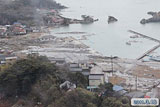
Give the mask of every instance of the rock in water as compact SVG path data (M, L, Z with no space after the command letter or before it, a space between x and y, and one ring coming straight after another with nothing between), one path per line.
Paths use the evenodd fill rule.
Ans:
M118 21L118 19L116 19L116 18L112 16L108 16L108 23L110 23Z
M143 19L139 22L142 24L144 24L154 22L160 22L160 12L149 12L146 14L152 15L152 17L148 19Z
M146 22L146 19L143 19L139 22L142 24L146 24L147 20Z

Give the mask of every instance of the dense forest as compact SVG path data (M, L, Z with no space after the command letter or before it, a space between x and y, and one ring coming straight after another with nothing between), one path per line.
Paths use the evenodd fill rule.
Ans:
M8 25L12 24L17 21L23 23L21 24L32 25L41 24L43 23L42 16L43 18L43 14L40 14L42 13L36 10L38 9L61 9L65 8L65 7L59 4L52 0L0 0L0 21L0 25L5 25L10 24Z

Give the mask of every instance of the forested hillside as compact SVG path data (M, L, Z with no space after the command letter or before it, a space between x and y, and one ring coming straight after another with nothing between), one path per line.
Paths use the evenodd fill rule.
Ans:
M23 24L29 25L42 24L43 22L42 17L43 15L40 10L38 11L36 10L41 9L62 9L66 7L62 6L54 1L52 0L0 0L0 25L2 25L13 24L13 23L18 21L22 23Z

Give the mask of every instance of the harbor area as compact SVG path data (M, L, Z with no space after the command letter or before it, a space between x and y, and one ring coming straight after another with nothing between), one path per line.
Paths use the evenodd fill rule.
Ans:
M112 83L114 85L118 85L122 87L129 92L136 91L140 91L146 93L150 92L154 86L158 86L160 82L160 72L159 62L155 61L147 61L134 59L120 58L116 56L104 56L100 53L94 50L88 46L83 43L81 39L78 39L72 36L60 37L52 35L54 34L48 33L32 33L22 36L17 36L10 38L5 38L1 39L0 43L2 47L3 50L12 50L12 54L16 56L17 60L19 58L25 58L27 55L32 54L36 54L42 56L47 56L50 61L58 66L65 67L69 71L75 73L79 72L83 74L88 77L89 81L88 85L90 86L88 87L97 87L101 84L108 82ZM83 38L84 32L74 32L74 34L83 34L81 38ZM64 32L60 34L64 34L66 35L73 32L69 32L67 33Z

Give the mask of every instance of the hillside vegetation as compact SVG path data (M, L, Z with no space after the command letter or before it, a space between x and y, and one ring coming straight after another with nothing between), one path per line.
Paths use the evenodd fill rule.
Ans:
M54 1L52 0L0 0L0 25L5 25L9 24L10 25L17 21L23 23L21 24L32 25L42 25L43 23L43 22L42 18L44 14L41 14L41 11L37 11L37 9L47 9L45 10L52 9L62 9L66 7L62 6Z
M107 96L98 96L98 93L94 93L87 90L86 89L88 79L80 73L70 73L66 70L58 67L51 63L50 62L46 57L40 56L27 56L29 57L25 59L21 59L10 65L5 67L5 69L1 70L0 75L0 107L130 107L128 98L123 97L119 98L112 97L112 95L108 93L113 92L112 87L112 85L108 84L107 86L107 84L102 88L107 88L108 92L107 91ZM77 88L71 91L69 91L64 88L65 89L60 89L60 84L61 84L65 81L69 81L75 84L77 84Z

